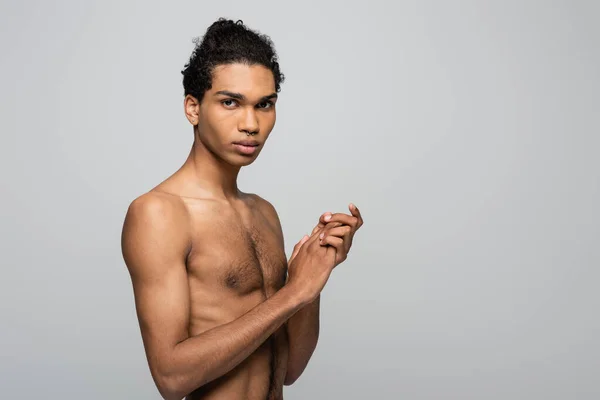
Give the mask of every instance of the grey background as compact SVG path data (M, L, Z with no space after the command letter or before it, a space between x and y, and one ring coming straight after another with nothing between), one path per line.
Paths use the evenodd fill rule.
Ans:
M128 203L167 177L184 162L192 142L192 131L183 114L180 72L193 49L192 38L200 35L219 15L241 20L274 39L286 78L278 105L278 121L269 142L256 163L241 172L240 189L261 194L277 207L284 227L287 254L323 211L344 211L351 200L361 207L365 220L348 260L335 271L323 293L321 338L315 354L301 380L285 390L286 399L600 399L599 245L600 205L599 117L600 3L591 1L237 2L41 2L2 2L0 7L1 213L2 275L0 281L0 388L2 398L99 399L159 399L146 365L134 308L131 284L120 253L120 231Z

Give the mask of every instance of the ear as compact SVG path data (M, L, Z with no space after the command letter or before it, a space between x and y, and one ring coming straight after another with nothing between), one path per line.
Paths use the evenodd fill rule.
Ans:
M187 94L184 99L184 111L187 118L190 123L194 126L198 125L199 119L200 103L194 96Z

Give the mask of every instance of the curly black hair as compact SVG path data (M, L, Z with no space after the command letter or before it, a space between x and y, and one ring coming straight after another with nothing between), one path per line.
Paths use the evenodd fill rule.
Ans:
M271 70L274 76L276 91L280 92L280 86L284 80L284 76L280 70L277 55L272 42L268 36L261 34L246 27L242 20L234 21L219 17L207 30L201 41L198 37L194 39L195 47L189 61L182 72L183 76L184 96L191 95L201 102L204 93L212 87L212 73L214 68L219 65L238 63L243 63L249 65L262 65Z

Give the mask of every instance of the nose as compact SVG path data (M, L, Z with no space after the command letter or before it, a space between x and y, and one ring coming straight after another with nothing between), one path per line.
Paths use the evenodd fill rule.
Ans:
M241 117L238 126L238 130L245 133L250 134L257 134L259 131L259 124L256 112L253 107L251 108L247 108L242 111Z

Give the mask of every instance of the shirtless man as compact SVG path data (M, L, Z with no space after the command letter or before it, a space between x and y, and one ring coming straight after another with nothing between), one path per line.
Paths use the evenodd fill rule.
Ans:
M286 260L282 231L277 213L271 204L257 195L240 192L236 182L240 168L252 163L261 151L275 123L275 105L282 78L270 39L247 29L242 23L219 19L209 28L183 71L185 92L184 112L194 131L193 147L183 166L165 181L133 201L127 211L122 234L123 256L132 280L137 313L150 371L160 393L166 399L283 399L283 385L291 385L304 370L316 346L319 329L319 295L335 266L345 260L356 231L363 223L358 209L351 204L349 213L323 213L314 229L295 246L290 261Z

